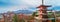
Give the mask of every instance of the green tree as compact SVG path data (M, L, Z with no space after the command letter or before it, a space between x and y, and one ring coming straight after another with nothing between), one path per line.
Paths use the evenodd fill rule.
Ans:
M33 12L32 16L34 17L36 14L36 12Z
M13 18L13 22L18 22L18 18L16 13Z
M19 22L25 22L25 20L24 19L20 19Z
M35 15L37 18L38 14L38 11L34 12L33 12L32 16L34 17Z

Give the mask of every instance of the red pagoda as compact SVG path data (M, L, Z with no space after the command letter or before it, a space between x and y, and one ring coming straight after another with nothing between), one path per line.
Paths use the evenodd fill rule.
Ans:
M40 22L48 22L47 17L48 19L47 12L47 7L52 7L48 5L44 5L43 2L43 0L42 1L42 5L41 5L38 7L36 8L39 8L39 16L38 17L40 18Z

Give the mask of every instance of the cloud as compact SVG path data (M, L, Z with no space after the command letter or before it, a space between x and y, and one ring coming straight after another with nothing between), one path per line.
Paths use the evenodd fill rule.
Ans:
M8 6L4 7L6 5L2 6L2 9L0 9L1 10L1 12L4 12L4 11L15 11L15 10L31 10L31 11L35 11L37 6L37 7L41 5L41 0L2 0L2 1L0 1L0 2L8 3L6 4ZM60 6L60 3L59 3L60 0L46 0L44 2L45 5ZM54 7L49 8L50 9ZM1 4L0 5L1 5ZM3 5L3 4L2 5ZM8 4L8 5L7 4ZM1 7L0 7L1 8ZM31 8L32 8L32 9ZM34 8L34 9L33 8Z
M18 5L22 5L20 4L24 5L22 4L26 5L37 6L41 5L41 2L43 1L39 0L2 0L2 2L9 3L15 4ZM44 4L53 5L60 5L60 2L59 4L60 0L44 0Z
M22 6L11 6L9 9L10 11L15 10L28 10L29 9L28 6L24 5L20 5Z
M0 9L1 11L0 12L4 12L11 11L23 10L27 10L34 11L30 8L33 8L26 5L21 5L19 6L9 6L6 8L2 7L4 8L1 7Z
M41 5L41 0L22 0L22 2L27 3L25 4L33 6L37 6Z
M45 4L56 6L58 6L59 5L60 7L60 0L45 0L44 3Z

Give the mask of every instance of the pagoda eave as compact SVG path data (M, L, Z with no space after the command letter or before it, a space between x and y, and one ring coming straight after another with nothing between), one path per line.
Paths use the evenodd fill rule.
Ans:
M36 8L45 7L51 7L51 5L41 5L38 7Z

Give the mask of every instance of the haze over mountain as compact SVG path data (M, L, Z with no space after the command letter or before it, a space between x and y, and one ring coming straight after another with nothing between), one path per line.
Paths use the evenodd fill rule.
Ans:
M18 10L16 11L13 12L19 14L19 13L28 14L32 14L33 12L34 11L26 10Z

